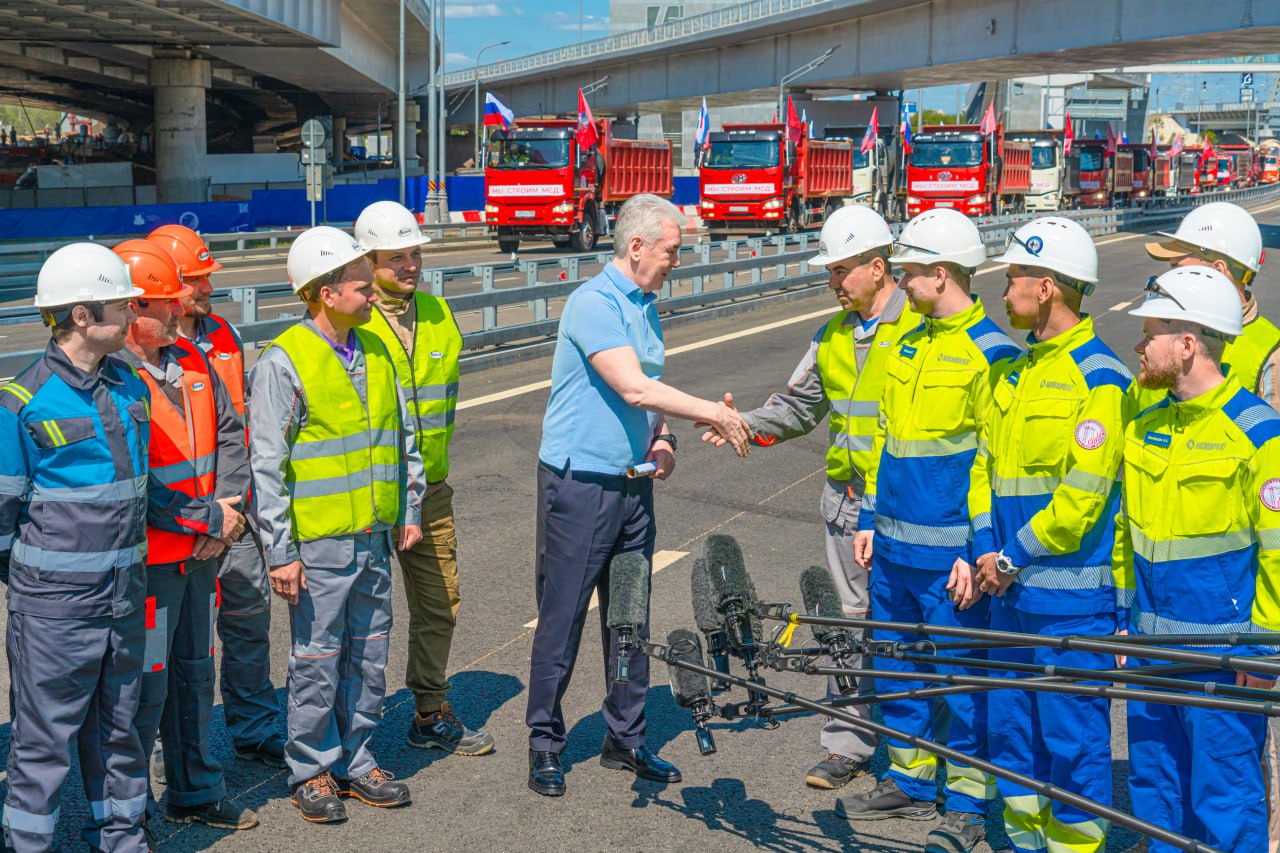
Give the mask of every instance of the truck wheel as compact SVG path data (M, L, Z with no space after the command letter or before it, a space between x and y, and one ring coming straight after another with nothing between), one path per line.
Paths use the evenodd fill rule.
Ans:
M594 221L595 213L591 209L585 212L582 221L570 236L570 246L574 252L583 253L592 251L596 245L597 237Z
M497 241L499 251L505 254L509 254L517 251L519 246L520 240L515 237L502 237L500 236Z

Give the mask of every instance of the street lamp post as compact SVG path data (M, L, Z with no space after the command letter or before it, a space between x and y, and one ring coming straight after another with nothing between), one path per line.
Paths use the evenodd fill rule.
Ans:
M491 48L510 44L509 39L499 42L484 46L478 51L475 64L473 101L474 99L474 164L477 168L480 166L481 148L480 140L481 134L480 105L480 80L479 76L480 58L485 51Z
M780 122L785 123L786 119L783 112L784 106L784 90L789 83L801 77L815 69L827 61L841 45L837 44L828 49L822 54L804 65L783 76L779 82L777 111Z
M399 0L398 77L397 148L397 156L399 167L399 203L403 206L405 202L407 173L405 132L406 127L405 52L405 0Z

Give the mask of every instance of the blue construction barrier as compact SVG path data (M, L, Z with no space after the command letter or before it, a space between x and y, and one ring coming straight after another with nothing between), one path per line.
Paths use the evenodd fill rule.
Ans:
M254 190L250 201L106 207L50 208L0 210L0 239L22 240L144 234L161 225L179 223L207 233L218 233L308 225L311 220L311 206L303 189ZM370 184L340 184L325 192L323 202L317 202L316 220L338 223L353 222L367 205L380 200L398 200L398 180L389 177ZM447 176L446 187L450 211L472 211L484 208L484 179L482 175ZM415 212L421 212L430 187L426 177L407 178L405 204ZM694 205L698 204L698 177L675 177L675 204Z
M0 239L16 240L145 234L157 227L167 224L181 224L203 232L218 233L252 230L251 202L211 202L213 203L18 209L0 210Z

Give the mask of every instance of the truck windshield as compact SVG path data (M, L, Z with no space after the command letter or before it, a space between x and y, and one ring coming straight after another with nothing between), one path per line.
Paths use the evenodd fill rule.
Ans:
M860 149L860 141L855 140L853 151L853 168L856 169L866 168L870 163L870 158L871 152L862 153Z
M745 140L739 141L712 142L710 153L705 163L707 168L756 168L777 166L778 162L780 143L774 140Z
M490 143L486 162L490 168L501 169L546 168L560 168L569 165L569 140L565 138L524 138L495 139Z
M1135 173L1148 171L1150 158L1148 149L1132 149L1133 161L1133 170Z
M911 153L911 165L919 167L967 167L978 166L983 163L982 143L977 141L968 142L934 141L916 141Z
M1031 165L1033 169L1042 169L1053 168L1056 164L1056 148L1051 145L1039 145L1032 148L1032 160Z
M1081 171L1097 171L1104 169L1104 154L1103 150L1088 149L1079 151L1079 167Z

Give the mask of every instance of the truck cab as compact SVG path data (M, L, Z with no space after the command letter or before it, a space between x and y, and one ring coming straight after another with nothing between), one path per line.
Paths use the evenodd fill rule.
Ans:
M495 133L486 150L485 165L486 221L495 232L501 252L515 251L521 238L549 239L558 246L568 246L576 230L581 231L580 213L589 201L593 216L597 206L594 201L597 182L596 151L583 152L574 140L575 122L566 119L514 123L506 133ZM588 240L593 245L600 226L597 221L590 227L593 233Z
M1030 212L1057 211L1061 204L1064 159L1062 154L1063 142L1063 131L1048 129L1008 130L1005 136L1006 140L1031 143L1031 155L1030 189L1026 195L1025 208Z
M909 158L907 184L907 216L940 207L952 208L968 215L980 215L988 212L988 200L986 190L988 163L985 140L975 126L929 127L914 138Z

